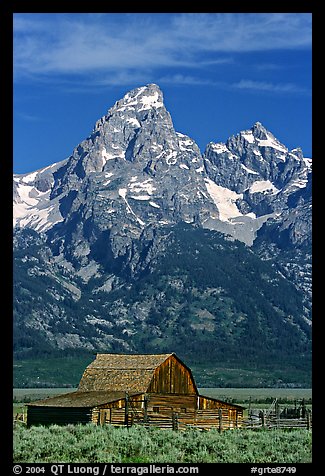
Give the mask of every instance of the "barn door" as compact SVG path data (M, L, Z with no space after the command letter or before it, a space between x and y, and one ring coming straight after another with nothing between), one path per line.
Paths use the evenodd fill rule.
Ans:
M235 410L229 410L229 428L232 428L237 427L237 411Z
M100 409L99 418L99 423L100 425L104 425L106 423L110 423L111 421L111 409Z

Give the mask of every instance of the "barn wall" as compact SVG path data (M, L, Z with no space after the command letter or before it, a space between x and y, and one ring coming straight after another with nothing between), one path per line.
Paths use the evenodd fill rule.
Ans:
M230 404L229 403L220 401L199 395L198 400L198 406L199 410L207 410L222 409L222 411L229 419L238 421L237 420L243 416L243 409Z
M215 399L203 396L198 396L199 409L212 409L221 408L236 409L240 410L240 408L238 408L230 403L229 403Z
M148 402L148 411L157 411L160 413L166 413L179 412L189 410L195 410L197 406L197 396L195 395L173 394L175 395L157 394L150 394Z
M27 425L46 425L53 424L64 425L68 424L89 423L91 420L91 409L87 408L73 408L63 407L29 406L27 412Z
M197 393L195 384L191 373L176 357L172 355L161 364L154 372L154 374L150 384L147 390L148 393L186 394L195 394Z
M188 425L195 426L206 429L216 428L221 429L236 428L241 426L242 410L230 404L222 405L222 402L210 400L210 408L198 409L197 406L200 397L194 395L190 396L180 395L151 394L147 396L147 403L145 406L143 401L144 395L137 397L137 401L129 402L128 410L126 413L125 404L125 399L120 401L121 406L109 404L94 408L92 414L92 420L94 424L101 425L109 424L119 426L132 425L142 423L148 424L162 428L173 428L175 423L175 417L181 426Z

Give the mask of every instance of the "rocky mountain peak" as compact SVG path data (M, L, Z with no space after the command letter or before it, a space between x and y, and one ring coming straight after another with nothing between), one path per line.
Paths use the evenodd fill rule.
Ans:
M120 118L121 119L126 119L127 123L132 125L136 128L140 128L144 126L147 120L153 116L147 113L150 112L155 113L159 109L161 109L160 113L167 114L167 112L164 106L162 90L157 85L152 83L145 86L138 87L126 93L123 98L119 99L108 111L108 113L96 122L93 133L101 131L103 125L107 122L113 123ZM113 127L117 133L118 127Z
M47 231L54 227L61 234L68 223L80 241L86 240L76 219L79 215L81 223L86 217L96 230L91 234L96 237L99 230L115 229L119 234L124 223L136 235L149 225L173 224L183 221L227 233L251 245L256 237L256 231L272 216L286 209L289 195L304 192L309 179L310 161L304 158L301 149L289 150L282 144L259 122L229 138L225 143L209 143L203 156L194 141L187 136L175 131L171 117L164 105L162 92L157 84L148 84L129 91L109 109L107 114L97 121L91 135L76 147L69 158L59 164L19 177L15 177L15 225L30 226L40 231ZM292 203L298 203L296 196ZM89 225L86 234L90 233Z
M123 98L116 102L114 106L109 111L124 111L128 109L136 109L139 111L148 110L153 108L156 109L164 106L163 101L163 96L162 92L159 87L155 84L148 84L148 85L136 88L127 93Z
M262 124L261 122L256 122L251 129L252 132L254 137L261 140L266 140L268 137L268 133L266 129Z

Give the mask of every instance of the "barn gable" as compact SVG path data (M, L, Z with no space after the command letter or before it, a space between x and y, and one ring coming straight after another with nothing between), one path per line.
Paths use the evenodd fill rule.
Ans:
M96 358L86 369L79 384L78 391L122 391L133 392L197 394L197 389L190 369L173 353L169 354L144 354L140 355L112 354L97 354Z
M168 358L159 365L155 370L149 386L147 390L148 393L178 394L193 395L197 395L198 391L191 371L175 354L170 354Z

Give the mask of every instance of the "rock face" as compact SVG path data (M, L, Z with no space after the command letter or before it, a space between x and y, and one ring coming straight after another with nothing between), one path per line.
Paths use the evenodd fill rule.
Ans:
M250 129L229 138L227 143L209 143L203 156L195 142L187 136L175 131L169 114L164 106L162 93L157 85L151 84L129 92L110 109L96 124L90 136L75 148L71 156L64 161L36 172L14 177L14 223L19 226L29 226L38 231L52 230L57 240L60 235L60 224L82 237L80 227L87 223L88 234L91 221L102 231L120 228L121 219L138 236L146 226L153 224L164 225L182 221L229 234L249 245L253 243L258 229L271 217L277 217L290 207L289 198L296 194L294 209L298 204L299 193L306 202L305 191L311 176L311 160L304 158L300 149L289 150L258 122ZM81 220L74 224L77 214Z
M271 218L277 217L281 223L288 213L288 209L298 206L299 197L302 196L304 203L311 200L311 160L304 158L301 149L289 150L258 122L252 128L229 138L226 144L220 143L209 143L205 152L205 167L209 178L221 188L232 191L232 195L228 192L231 201L245 217L249 217L261 223ZM310 227L304 234L303 240L310 240ZM252 235L249 240L242 240L251 245L256 236ZM238 220L237 216L232 216L232 221ZM293 235L291 235L292 243L296 243Z
M33 229L38 234L52 268L53 277L61 274L62 294L70 293L75 303L82 299L82 291L76 281L71 282L71 273L85 284L95 279L102 279L99 289L108 294L124 279L137 279L145 273L152 273L159 258L168 248L171 229L181 223L196 229L222 233L227 240L237 239L250 247L248 251L273 264L295 287L304 293L305 319L310 319L311 201L311 159L304 158L301 149L288 150L258 121L249 129L230 137L226 143L209 143L203 155L190 137L175 131L171 117L164 105L162 92L156 84L151 84L132 90L110 108L105 116L97 121L89 137L79 144L67 159L40 170L22 175L14 175L14 221L17 249L21 244L23 230ZM45 331L44 323L39 316L36 324ZM64 273L69 273L69 280L65 282ZM27 256L26 236L23 241Z
M202 224L207 216L218 216L218 211L206 188L203 159L195 142L185 135L175 132L170 115L164 108L161 90L155 85L150 85L132 91L114 105L96 124L89 138L76 147L70 157L55 167L15 177L15 223L19 226L30 226L38 231L52 231L48 234L57 243L66 236L67 226L73 239L83 243L74 254L77 259L88 255L90 249L85 243L92 242L103 232L109 230L115 257L123 241L130 243L135 236L139 237L145 227L151 224L164 225L182 221ZM44 190L44 181L52 188Z

